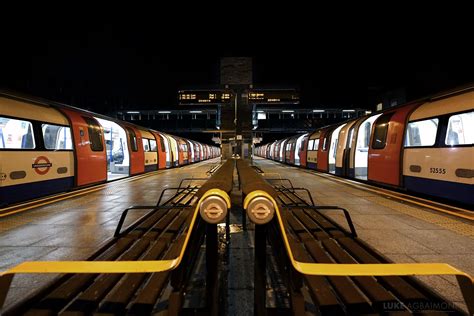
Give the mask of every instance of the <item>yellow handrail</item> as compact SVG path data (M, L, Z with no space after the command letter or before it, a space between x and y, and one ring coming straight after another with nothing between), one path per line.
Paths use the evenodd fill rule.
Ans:
M168 271L177 268L182 260L199 211L199 205L205 198L211 195L217 195L224 198L229 208L231 207L230 199L227 193L219 189L210 189L200 199L197 204L183 245L181 249L180 254L177 258L169 260L128 261L44 261L24 262L3 272L0 273L0 277L10 274L27 273L148 273Z
M273 202L281 232L287 253L293 267L302 274L310 275L329 276L402 276L425 275L454 275L456 276L464 298L468 307L469 312L474 315L474 279L468 274L455 268L448 264L440 263L404 263L400 264L394 263L362 264L357 263L353 264L344 264L334 263L330 264L316 263L308 263L297 261L294 257L288 239L278 204L272 196L266 192L261 190L256 190L248 194L249 198L244 200L244 210L248 205L249 201L256 196L261 196L269 199Z

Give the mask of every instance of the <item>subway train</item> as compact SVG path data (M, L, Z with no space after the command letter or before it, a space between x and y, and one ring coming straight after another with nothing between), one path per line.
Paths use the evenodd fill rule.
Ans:
M0 207L57 193L166 168L178 167L220 156L220 149L216 147L160 132L108 117L62 104L20 96L0 91Z
M354 179L452 201L471 206L474 205L474 85L465 87L412 102L333 125L324 127L303 135L298 135L270 143L256 148L255 155L288 164Z

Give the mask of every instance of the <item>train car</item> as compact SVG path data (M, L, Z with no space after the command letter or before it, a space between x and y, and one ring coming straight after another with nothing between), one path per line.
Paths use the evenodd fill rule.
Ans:
M307 136L307 147L300 151L300 157L305 154L308 168L386 186L438 197L470 205L474 205L474 180L474 148L474 113L473 109L474 87L470 86L463 89L443 94L432 98L419 100L377 113L319 129ZM301 135L289 138L285 146L285 162L291 164L298 162L291 157L291 149L296 138L296 144L301 139Z
M0 96L0 205L4 205L59 192L70 189L75 185L74 149L70 123L64 115L52 107L33 104ZM90 181L102 181L106 175L99 172L99 176Z
M474 87L459 93L435 98L421 105L409 115L404 141L403 160L403 178L404 186L407 190L453 200L472 205L474 204L474 151L473 147L474 141Z
M300 155L302 151L301 149L302 147L303 140L307 135L308 134L305 134L301 135L296 138L296 142L294 146L293 159L293 165L299 166L301 165L300 160L301 160Z
M104 116L61 104L2 92L0 96L0 207L40 197L130 176L178 165L179 159L177 142L172 136ZM208 147L213 157L217 156L218 148ZM183 164L185 157L189 160L187 151L183 156ZM181 143L187 144L183 139Z

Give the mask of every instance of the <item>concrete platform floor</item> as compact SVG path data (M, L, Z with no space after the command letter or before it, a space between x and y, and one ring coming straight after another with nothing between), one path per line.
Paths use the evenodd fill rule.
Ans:
M176 187L183 178L199 178L206 177L205 172L221 160L219 158L179 168L163 170L157 172L150 176L136 179L129 178L107 184L103 189L81 196L68 199L5 217L0 219L0 272L25 261L84 260L92 254L105 242L112 237L123 210L131 205L153 205L157 203L161 191L167 187ZM5 308L24 298L58 275L15 275L5 304ZM148 210L135 210L129 212L124 227L129 225L148 212Z
M317 205L336 205L347 209L350 213L359 237L387 257L397 263L447 263L469 274L474 276L474 226L472 222L420 207L402 203L370 191L337 182L325 176L319 176L312 171L289 166L258 158L253 161L267 173L279 173L281 177L290 179L294 186L309 188ZM447 276L424 276L418 278L450 301L467 311L455 277ZM326 212L329 216L344 227L348 227L343 214ZM274 178L278 175L272 174L267 177Z

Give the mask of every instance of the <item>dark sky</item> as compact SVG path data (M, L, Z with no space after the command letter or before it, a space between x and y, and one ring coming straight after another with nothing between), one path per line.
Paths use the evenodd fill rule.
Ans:
M329 33L291 28L260 25L261 29L245 28L241 33L220 29L217 23L194 28L192 24L182 29L138 20L124 22L119 19L95 19L78 24L64 16L59 20L38 20L10 25L7 32L2 32L2 48L0 52L0 88L12 89L104 113L114 109L146 109L175 107L177 89L218 87L219 56L254 56L254 82L257 87L292 87L300 89L302 105L312 106L372 108L375 94L388 89L406 88L409 98L418 97L469 82L474 82L473 50L463 44L467 38L423 30L412 32L376 34L372 32L347 34L345 30Z

